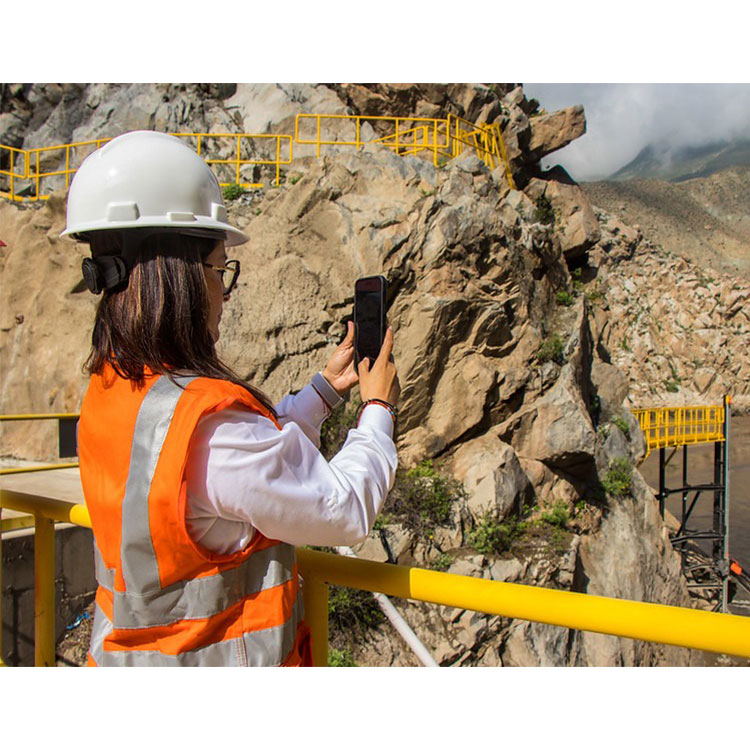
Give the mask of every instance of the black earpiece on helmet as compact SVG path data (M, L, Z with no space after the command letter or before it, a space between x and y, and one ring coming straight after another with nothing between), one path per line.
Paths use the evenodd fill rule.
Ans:
M111 289L119 285L128 278L128 265L121 255L108 255L95 258L84 258L82 262L82 276L87 287L93 294L98 294L107 289Z

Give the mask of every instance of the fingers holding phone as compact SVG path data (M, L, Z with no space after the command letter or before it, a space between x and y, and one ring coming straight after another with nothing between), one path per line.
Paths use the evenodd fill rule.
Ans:
M392 328L388 327L383 340L383 344L377 358L371 366L369 358L365 358L360 361L358 371L359 377L361 398L363 402L372 399L384 400L394 406L397 404L400 394L400 385L395 364L391 356L393 347L393 333Z

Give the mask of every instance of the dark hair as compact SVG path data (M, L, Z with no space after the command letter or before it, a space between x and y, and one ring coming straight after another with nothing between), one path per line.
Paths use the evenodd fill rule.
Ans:
M243 380L218 358L208 325L209 303L202 264L216 246L217 239L168 233L148 235L134 250L128 249L130 271L127 281L111 290L105 290L97 309L92 338L92 348L85 365L90 374L101 374L108 363L119 376L139 383L143 383L146 367L154 373L168 376L191 375L228 380L244 388L275 415L271 401L263 392ZM123 237L120 231L91 233L89 240L93 257L123 253Z

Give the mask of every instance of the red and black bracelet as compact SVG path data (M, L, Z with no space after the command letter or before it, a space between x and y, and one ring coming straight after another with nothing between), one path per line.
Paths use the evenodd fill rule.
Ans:
M368 399L361 404L358 411L357 424L358 424L365 407L370 404L377 404L388 410L395 425L397 416L397 410L395 406L386 401L375 398L373 399Z

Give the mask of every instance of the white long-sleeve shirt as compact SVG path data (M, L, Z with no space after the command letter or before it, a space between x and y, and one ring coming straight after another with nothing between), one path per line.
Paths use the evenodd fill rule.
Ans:
M191 439L186 471L187 489L186 524L191 537L210 551L227 554L241 549L251 541L257 529L267 537L296 545L351 545L361 540L368 534L393 482L397 463L392 420L388 411L377 404L366 407L356 428L351 430L342 449L328 462L319 451L321 426L329 411L313 387L309 385L295 395L286 397L276 406L281 431L267 418L240 408L228 408L201 418Z

